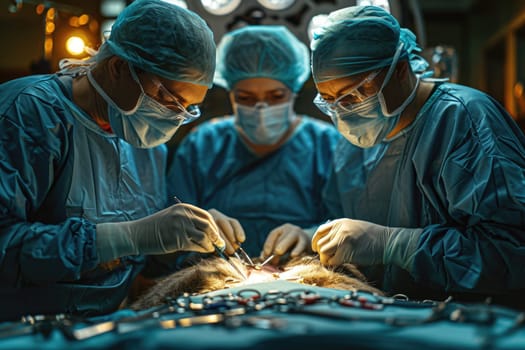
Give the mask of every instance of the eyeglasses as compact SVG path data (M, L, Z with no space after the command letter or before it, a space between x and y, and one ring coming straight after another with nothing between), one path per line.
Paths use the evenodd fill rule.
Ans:
M200 117L201 113L198 105L191 105L186 108L179 101L156 77L152 77L151 80L155 86L159 90L162 100L161 100L152 96L158 102L177 113L180 116L182 116L183 120L182 124L186 124L191 122L195 120Z
M366 99L368 96L364 94L361 90L364 84L366 84L374 80L381 70L377 70L372 72L362 81L354 88L350 92L339 97L333 102L329 102L322 98L322 96L318 93L313 101L316 106L325 114L331 117L333 117L338 113L351 111L353 104L359 103Z

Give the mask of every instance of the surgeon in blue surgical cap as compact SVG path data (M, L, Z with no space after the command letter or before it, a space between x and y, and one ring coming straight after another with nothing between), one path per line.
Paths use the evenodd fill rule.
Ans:
M326 210L321 203L322 188L326 182L333 151L340 136L336 129L329 123L303 115L298 115L294 110L295 98L310 75L309 50L284 26L246 26L226 34L217 47L217 69L214 82L227 90L234 114L217 118L200 125L185 138L177 150L168 176L169 192L186 202L208 209L216 221L226 241L226 252L231 255L240 244L250 256L274 257L273 263L310 250L310 241L315 227L326 220Z
M371 281L375 281L388 293L403 293L415 298L439 298L451 295L467 299L483 299L489 296L497 302L517 304L522 300L525 287L525 271L522 267L525 260L525 138L506 111L490 96L468 87L430 79L425 71L427 64L417 54L419 50L413 34L407 29L401 28L395 18L381 8L365 6L345 8L331 13L325 26L315 33L311 42L313 78L319 93L315 100L316 105L329 116L345 139L337 147L330 181L325 193L325 200L334 219L317 230L312 241L312 247L325 265L356 264L366 269Z
M0 189L0 278L3 288L15 288L26 295L38 289L31 298L34 310L18 304L19 312L67 312L91 314L114 310L125 297L130 283L145 264L145 256L183 250L207 252L226 246L209 212L187 204L167 205L165 174L167 159L166 143L181 125L199 117L198 107L212 83L215 65L215 46L212 33L201 18L189 11L160 0L136 0L117 17L109 38L88 61L66 61L60 73L25 77L0 85L0 175L2 182Z

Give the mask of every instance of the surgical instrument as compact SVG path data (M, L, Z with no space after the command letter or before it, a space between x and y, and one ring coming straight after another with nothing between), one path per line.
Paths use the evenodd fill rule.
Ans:
M236 272L237 272L246 280L248 279L246 275L235 265L228 255L224 253L224 249L219 248L217 245L213 244L215 251L218 256L226 261L229 265L233 267Z
M247 276L231 261L228 255L224 253L224 248L219 248L214 242L213 246L217 255L223 259L231 266L232 266L234 270L242 276L244 280L247 280ZM178 204L182 204L182 202L178 197L174 196L173 198L176 203Z
M246 263L251 267L254 267L255 265L252 260L249 256L240 245L234 253L235 256L240 260ZM242 254L242 258L241 256Z

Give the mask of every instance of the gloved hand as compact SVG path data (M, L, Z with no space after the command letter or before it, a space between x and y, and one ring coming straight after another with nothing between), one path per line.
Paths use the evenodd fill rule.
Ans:
M96 225L97 235L97 246L100 262L110 261L122 256L142 254L148 254L152 255L170 253L176 251L187 251L210 252L214 251L213 243L219 247L224 247L225 243L219 234L219 230L211 215L206 211L190 204L181 203L174 205L149 216L134 221L110 223L100 223Z
M219 231L226 244L225 253L231 256L239 246L239 244L245 241L245 233L243 229L238 220L228 216L215 209L207 210L211 215L215 221L219 229Z
M290 252L290 257L295 257L304 252L311 252L309 244L311 238L303 229L295 225L288 223L286 223L272 230L269 234L265 242L261 255L262 260L272 255L275 255L269 264L277 265L280 259L285 253Z
M387 227L364 221L348 219L338 219L320 226L312 238L312 249L319 253L321 262L325 265L336 266L346 263L352 263L357 265L366 266L382 264L394 264L410 272L415 252L422 229L396 228Z

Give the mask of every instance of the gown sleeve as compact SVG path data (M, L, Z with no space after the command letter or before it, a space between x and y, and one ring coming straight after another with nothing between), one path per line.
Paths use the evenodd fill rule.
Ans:
M94 268L98 262L95 244L95 225L80 218L63 219L59 222L47 222L41 215L41 209L51 192L67 191L67 188L57 188L59 184L56 179L67 171L66 163L70 145L68 139L71 126L64 116L64 111L57 102L57 91L47 86L34 87L18 93L20 81L0 86L0 177L0 275L4 286L15 287L34 284L43 284L59 281L79 279L82 272ZM52 206L61 203L46 203Z
M467 94L458 98L453 95L445 95L441 104L435 106L434 111L439 110L442 116L427 125L422 135L435 135L422 138L414 147L419 150L413 158L424 194L428 197L432 197L436 207L442 207L441 220L436 220L434 225L426 226L420 238L414 261L413 273L418 282L456 292L500 293L504 291L525 288L525 271L522 267L525 256L525 138L505 110L491 98L474 90L467 90Z

